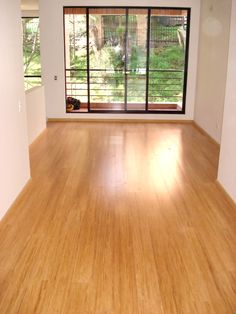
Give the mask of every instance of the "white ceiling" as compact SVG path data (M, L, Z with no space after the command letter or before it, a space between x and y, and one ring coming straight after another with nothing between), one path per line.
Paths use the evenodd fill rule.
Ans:
M21 0L21 9L24 10L38 10L38 0Z

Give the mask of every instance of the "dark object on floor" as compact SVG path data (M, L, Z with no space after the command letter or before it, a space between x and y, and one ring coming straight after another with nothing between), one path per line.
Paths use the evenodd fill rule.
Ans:
M67 97L66 102L67 107L71 107L68 105L73 105L73 110L79 110L80 108L80 104L81 104L80 100L77 99L72 97Z
M67 112L72 112L74 110L74 106L71 104L66 104L66 112L69 113Z

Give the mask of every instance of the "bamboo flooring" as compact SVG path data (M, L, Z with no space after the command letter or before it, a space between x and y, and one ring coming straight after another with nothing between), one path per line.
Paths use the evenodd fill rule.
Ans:
M236 207L216 182L219 151L218 146L191 124L106 123L50 122L47 130L30 148L32 180L0 223L0 314L60 313L69 314L213 314L236 314Z

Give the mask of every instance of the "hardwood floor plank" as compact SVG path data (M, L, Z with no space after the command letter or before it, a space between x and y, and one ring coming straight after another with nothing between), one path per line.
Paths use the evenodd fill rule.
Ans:
M216 182L219 152L219 147L203 133L190 124L119 123L73 122L49 122L47 130L30 148L32 180L0 223L0 313L5 314L59 313L104 314L236 314L236 207Z

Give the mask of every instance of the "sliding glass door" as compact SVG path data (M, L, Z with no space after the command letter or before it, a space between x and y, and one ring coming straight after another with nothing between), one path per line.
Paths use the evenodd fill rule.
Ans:
M188 10L170 9L152 9L150 19L149 61L149 80L148 84L149 88L148 99L148 110L152 110L157 111L161 110L178 111L182 111L184 103L185 91L185 81L186 75L185 70L187 61L186 56L187 49L186 40L187 29L188 23L187 24Z
M187 64L189 29L190 9L144 8L103 8L99 7L75 8L68 7L64 9L66 85L66 110L73 113L82 112L128 112L147 113L151 112L184 113L185 109L186 83L187 79Z
M90 111L105 111L109 110L116 111L125 110L125 59L126 13L126 9L112 8L89 8L89 62L90 86Z
M71 101L71 103L67 101L66 108L66 112L88 112L88 101L89 97L88 80L89 75L88 74L87 43L87 16L85 8L69 8L64 16L65 32L64 31L65 47L65 73L66 91L67 99L71 98L79 100L79 105L77 105Z
M129 9L128 12L127 35L126 48L126 63L125 68L127 87L127 98L126 96L127 110L130 111L144 111L146 108L146 99L147 79L146 75L147 67L147 40L148 18L148 9Z

